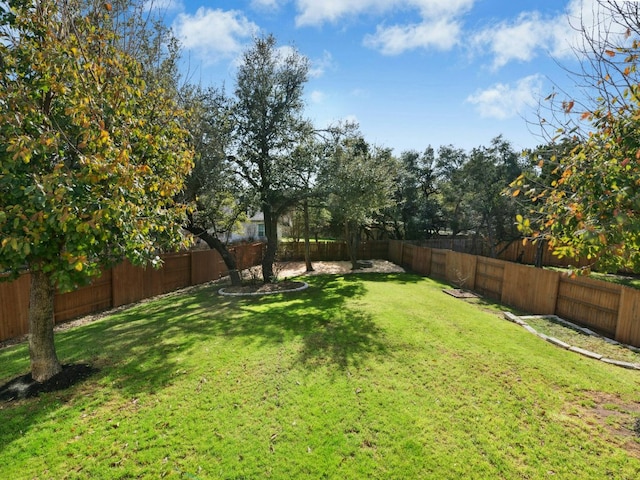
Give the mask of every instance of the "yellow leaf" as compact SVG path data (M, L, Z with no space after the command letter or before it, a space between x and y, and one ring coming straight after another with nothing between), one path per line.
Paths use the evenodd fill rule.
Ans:
M516 190L512 193L513 198L514 197L515 197L519 195L520 194L520 190L518 189Z
M75 270L79 272L83 270L83 266L82 262L77 262L74 267Z

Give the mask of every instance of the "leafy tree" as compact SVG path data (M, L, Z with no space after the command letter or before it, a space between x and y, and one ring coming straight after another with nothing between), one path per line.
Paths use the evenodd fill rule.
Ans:
M492 256L496 255L496 248L499 243L520 237L513 220L516 213L516 202L511 196L503 194L511 182L522 172L522 166L518 155L507 141L500 136L492 140L491 145L474 148L468 153L450 146L440 148L436 163L439 177L438 186L441 196L443 216L453 234L468 232L481 236L490 247Z
M385 210L386 216L391 220L395 237L413 240L424 239L437 233L441 229L440 206L436 196L438 192L436 181L435 157L433 148L429 147L421 154L415 151L407 151L402 153L400 157L400 168L395 182L394 205Z
M464 177L463 167L468 161L467 153L462 149L458 149L451 145L439 147L436 161L437 185L442 212L444 222L453 236L468 231L471 227L469 207L469 190Z
M196 155L194 167L186 182L186 187L182 198L192 206L187 216L186 230L206 242L209 247L218 251L230 273L232 284L238 286L241 282L241 278L234 255L229 250L228 246L231 235L247 218L247 210L252 208L251 196L243 182L234 174L232 161L228 158L227 152L232 141L233 130L231 104L224 92L212 88L184 87L182 95L183 101L190 113L189 130L193 138Z
M503 194L509 186L523 171L519 161L519 156L512 148L509 142L500 136L493 139L489 147L474 148L462 169L462 176L468 189L468 201L472 230L484 237L491 250L491 256L495 256L498 244L504 241L510 241L520 236L514 224L517 205L512 196Z
M542 268L544 250L548 245L548 239L544 227L545 220L544 215L540 210L542 196L538 195L560 179L558 159L568 155L578 144L574 141L565 140L558 142L552 142L523 152L525 163L522 174L511 184L508 193L515 199L517 216L522 224L527 217L526 228L529 236L524 238L537 245L535 263L535 267ZM523 229L521 225L519 229L522 233Z
M188 135L182 126L182 113L162 90L145 88L140 64L117 48L117 38L109 27L108 6L96 11L80 3L44 0L37 2L11 2L0 5L0 256L0 270L9 272L8 280L17 277L24 267L30 269L32 282L29 321L29 344L32 378L42 382L61 371L53 340L53 302L55 290L70 290L99 274L103 266L127 257L135 264L158 263L159 248L177 245L181 241L180 228L185 210L173 200L192 164L192 152L188 144Z
M357 256L361 228L370 223L372 216L393 203L394 180L397 176L398 164L389 149L371 147L360 135L350 135L339 141L334 151L324 166L322 176L325 187L329 193L328 206L334 219L342 223L344 235L353 269L358 269Z
M637 66L640 52L640 8L637 3L597 1L594 8L595 22L589 23L584 16L577 27L582 36L582 42L576 49L576 55L581 61L581 69L572 73L579 95L560 100L553 94L548 97L552 117L540 119L540 123L552 127L551 144L573 145L548 161L551 165L543 167L553 172L549 184L533 186L526 176L519 177L513 184L514 193L523 191L536 205L535 213L525 212L517 217L519 228L530 237L547 239L558 256L589 258L602 270L640 269L640 225L638 191L640 176L638 130L640 79Z
M326 235L331 221L331 212L326 208L321 200L312 198L309 202L308 206L309 234L318 243L320 236ZM304 238L305 220L304 209L299 206L291 212L291 220L290 235L294 241L299 241Z
M302 117L303 106L303 89L308 77L309 64L307 59L294 50L278 50L274 36L255 38L254 45L244 53L236 78L235 101L233 112L235 152L234 159L238 173L256 192L264 217L267 245L262 264L264 282L274 281L273 264L276 256L278 239L277 224L279 217L299 199L291 174L292 162L287 161L304 138L309 135L310 126Z
M531 221L531 215L519 215L517 219L519 228L528 236L547 238L556 255L562 257L591 259L601 269L609 271L628 269L637 271L640 267L640 198L638 194L640 183L640 144L637 133L640 129L640 105L637 95L629 91L627 95L635 97L634 103L628 102L613 111L605 104L588 114L594 129L588 139L557 159L558 166L552 171L558 178L541 187L530 187L525 176L518 178L512 186L517 189L523 188L539 207L533 213L540 221ZM639 91L636 85L632 90Z

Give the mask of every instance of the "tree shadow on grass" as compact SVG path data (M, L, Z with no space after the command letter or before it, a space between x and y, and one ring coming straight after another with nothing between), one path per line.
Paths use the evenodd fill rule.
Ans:
M296 361L303 365L310 368L327 365L340 369L356 366L367 356L384 354L386 350L383 331L375 322L372 316L347 305L347 300L361 297L366 293L362 279L351 274L344 276L316 276L308 280L310 285L309 289L296 296L289 293L278 299L264 297L258 302L249 302L245 299L235 300L238 315L222 318L218 324L224 336L241 337L266 344L281 343L296 337L303 343Z
M271 296L233 298L217 296L217 286L206 286L187 292L173 294L140 304L105 317L98 321L56 334L58 357L66 364L83 364L99 370L81 385L67 390L44 394L39 398L10 403L0 402L0 444L8 445L66 403L75 399L90 402L99 401L101 388L108 386L127 398L134 398L142 393L153 394L172 384L181 367L180 358L202 348L203 342L212 337L241 339L269 346L294 341L302 343L294 362L307 368L326 366L341 370L356 366L368 357L387 354L384 333L369 314L359 311L348 303L366 294L363 279L372 280L370 273L362 278L358 275L333 276L321 275L306 279L311 286L305 291ZM1 367L0 373L15 374L28 367L28 350L25 343L0 351L0 364L9 361L10 368ZM391 281L402 281L402 277L390 273ZM384 281L384 276L377 276L376 281Z

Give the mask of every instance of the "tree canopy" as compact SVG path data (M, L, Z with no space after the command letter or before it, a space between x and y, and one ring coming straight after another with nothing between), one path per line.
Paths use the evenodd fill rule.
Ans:
M256 191L264 218L267 246L262 265L264 281L271 282L274 278L273 268L277 247L277 222L279 217L297 201L291 168L293 164L288 160L304 137L309 134L310 125L303 117L303 90L308 77L309 61L295 50L279 50L274 36L257 37L252 47L245 51L236 77L235 102L233 107L234 137L234 149L233 156L238 174Z
M393 203L394 182L398 172L398 163L389 149L372 147L358 134L350 134L340 140L323 167L322 180L324 187L328 193L328 207L334 219L342 225L344 234L353 268L357 268L357 249L360 237L360 229L370 223L370 218Z
M639 8L637 3L598 1L597 6L597 21L592 25L580 23L583 42L577 53L582 62L583 69L575 74L576 84L583 87L583 99L569 98L561 101L561 107L567 119L554 126L556 135L544 149L558 154L539 157L538 171L519 177L512 185L513 195L525 194L532 200L532 208L517 217L520 230L534 239L547 239L557 255L573 258L584 257L592 260L592 265L605 270L631 269L637 271L640 267L640 143L638 139L640 111L640 80L637 69L640 52ZM551 95L550 102L559 102Z
M53 289L69 290L98 274L103 266L127 257L134 263L157 262L160 249L177 245L181 240L180 227L183 223L184 208L174 202L174 196L181 188L193 162L188 133L183 127L183 113L157 85L152 89L146 88L140 64L117 47L117 38L109 26L109 7L93 10L80 2L45 0L37 2L11 2L0 7L0 100L0 269L14 278L26 267L32 274L32 292L43 294L33 299L30 311L32 374L36 380L50 376L60 369L52 349ZM38 353L44 342L50 351L43 356Z

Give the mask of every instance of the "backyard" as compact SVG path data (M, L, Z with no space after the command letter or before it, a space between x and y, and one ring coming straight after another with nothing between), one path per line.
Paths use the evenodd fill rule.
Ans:
M192 479L301 478L589 478L637 479L640 475L640 372L609 365L557 348L502 318L499 307L482 301L471 303L444 294L442 283L412 273L319 274L304 278L310 288L300 292L258 297L222 297L217 294L218 285L210 284L143 302L55 335L59 356L64 363L89 364L99 370L71 388L28 399L0 403L0 478L188 478ZM0 385L28 371L28 349L24 343L0 349Z

